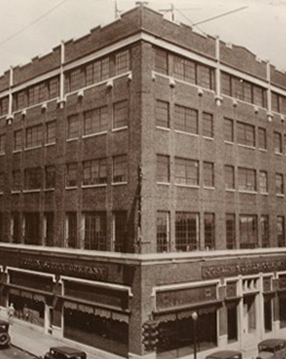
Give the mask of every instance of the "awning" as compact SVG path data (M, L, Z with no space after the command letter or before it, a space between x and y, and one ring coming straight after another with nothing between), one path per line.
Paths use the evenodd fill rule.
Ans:
M129 323L129 319L128 315L117 312L112 312L112 319L118 321L126 323Z

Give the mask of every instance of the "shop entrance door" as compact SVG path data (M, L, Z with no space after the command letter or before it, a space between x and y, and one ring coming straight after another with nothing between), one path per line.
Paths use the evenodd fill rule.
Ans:
M51 334L52 334L53 330L53 325L52 327L53 319L53 307L48 307L48 333Z
M255 295L248 295L243 298L243 335L244 339L243 341L246 345L247 346L248 344L252 344L254 339L255 339L257 326L256 310Z

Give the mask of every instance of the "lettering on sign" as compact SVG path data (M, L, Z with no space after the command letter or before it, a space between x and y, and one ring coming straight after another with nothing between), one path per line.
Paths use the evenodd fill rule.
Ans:
M253 274L262 273L272 272L286 270L286 260L272 261L267 261L259 262L251 261L251 263L242 263L232 264L216 265L202 266L202 276L204 279L217 278L232 276Z
M108 268L101 266L89 266L82 264L69 263L61 262L53 260L42 259L26 258L20 258L20 267L27 269L64 275L72 275L78 277L82 277L91 279L102 280L106 280L108 275Z
M204 302L216 300L216 285L211 285L213 286L208 286L192 288L188 288L179 290L173 290L156 293L156 306L158 310L173 307L177 307L184 306L195 303L199 303Z

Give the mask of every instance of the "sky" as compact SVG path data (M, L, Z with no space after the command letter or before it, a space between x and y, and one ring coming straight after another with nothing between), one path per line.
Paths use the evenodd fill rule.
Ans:
M12 66L23 65L29 62L33 57L46 54L59 45L61 41L79 38L99 25L103 26L115 20L115 0L0 0L0 75ZM184 23L212 36L219 36L223 41L246 47L263 60L268 60L280 70L286 71L286 0L169 0L165 1L159 0L149 0L147 6L157 11L171 9L172 3L174 8L175 21ZM117 0L117 9L123 12L135 7L136 0ZM209 20L196 26L192 25L205 19ZM229 12L233 12L212 20L209 19ZM170 12L164 15L170 18Z

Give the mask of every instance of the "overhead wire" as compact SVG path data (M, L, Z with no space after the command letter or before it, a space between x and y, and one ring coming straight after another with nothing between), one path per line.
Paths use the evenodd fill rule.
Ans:
M48 15L55 10L61 6L66 2L70 0L64 0L62 1L53 7L37 18L30 23L26 25L16 32L0 42L0 46L1 46L17 36L24 31L37 23Z

